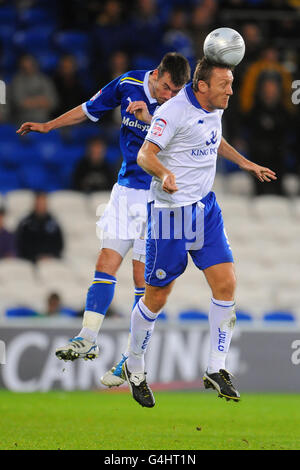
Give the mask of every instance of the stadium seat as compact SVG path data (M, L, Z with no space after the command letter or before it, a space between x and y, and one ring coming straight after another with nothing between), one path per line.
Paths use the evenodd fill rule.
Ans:
M264 313L263 319L264 321L269 322L295 322L295 317L292 312L278 311L273 311L265 314Z
M5 198L5 205L7 209L8 214L11 214L17 217L23 217L29 213L32 210L34 202L34 194L31 190L22 190L10 191Z
M198 311L192 310L188 311L180 312L178 315L178 319L181 321L206 321L208 320L208 316L206 313Z
M300 179L298 175L294 174L290 173L292 174L287 174L282 176L282 185L284 193L289 197L295 197L299 195L300 191Z
M44 260L38 261L36 265L37 275L40 281L45 285L53 282L51 281L62 283L67 282L70 280L74 280L75 276L74 272L71 268L64 260L56 259L46 259Z
M89 34L78 31L65 31L57 33L54 37L54 42L57 47L63 52L68 53L75 54L79 51L87 51L90 46L90 39Z
M5 316L8 317L35 317L39 314L36 311L30 308L26 307L17 307L13 308L8 308L5 312Z
M6 5L0 7L0 23L1 27L7 25L13 25L15 26L17 22L17 10L14 6L10 6Z
M54 50L48 49L38 49L40 50L35 50L33 51L33 55L37 61L42 72L46 73L47 74L52 74L56 69L58 65L60 59L60 55Z
M290 201L286 197L274 195L264 195L255 197L251 204L251 208L253 215L259 218L259 220L266 222L266 220L271 219L280 220L282 224L284 219L290 219L292 215L291 206Z
M164 311L160 313L157 318L158 321L166 321L168 320L168 316L167 315Z
M0 190L2 194L6 194L8 192L12 190L17 190L21 188L21 182L19 176L14 169L6 169L0 166Z
M42 26L49 27L50 24L53 28L56 24L54 11L56 9L42 8L38 7L26 8L22 9L19 14L19 20L22 26L26 28L30 28L36 26L40 27Z
M232 195L251 196L254 194L254 184L253 177L246 173L241 171L241 172L237 171L229 174L226 177L226 192Z
M61 214L66 213L71 214L75 217L79 217L82 215L84 216L88 210L87 199L85 195L79 192L70 190L60 190L62 191L57 191L49 195L49 210L59 217Z
M103 129L99 124L95 123L89 124L91 123L85 123L75 127L71 127L67 130L66 137L70 143L72 143L75 145L86 145L87 141L92 138L97 137L103 137L104 139L105 133Z
M0 283L3 284L12 281L12 282L17 281L21 281L25 280L35 282L35 275L33 266L31 262L22 259L16 258L7 258L9 259L4 259L0 261Z
M95 218L95 222L97 218L99 216L100 216L108 203L110 198L110 192L108 191L96 191L98 192L94 192L88 196L88 203L91 215L92 214Z
M230 216L233 214L237 217L240 216L244 218L245 217L249 214L249 200L247 197L243 196L235 196L237 195L232 196L226 195L227 196L222 196L222 200L220 202L220 206L225 219L226 220L227 215Z
M242 322L253 321L253 318L251 314L240 310L236 312L236 316L237 322Z
M51 36L53 31L52 28L41 27L37 27L27 30L17 31L13 37L13 42L16 47L24 51L28 52L32 54L39 51L46 51L50 49L51 45Z

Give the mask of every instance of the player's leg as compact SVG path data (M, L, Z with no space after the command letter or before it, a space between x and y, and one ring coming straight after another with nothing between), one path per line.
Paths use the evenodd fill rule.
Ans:
M138 403L145 407L153 407L156 403L152 392L147 383L146 378L144 358L149 342L153 333L157 317L164 306L171 291L173 282L168 285L162 287L146 285L145 295L136 305L132 312L131 321L131 339L128 359L124 363L123 369L133 397Z
M208 367L204 377L205 386L215 388L221 396L225 396L237 400L239 399L239 395L232 385L229 373L226 370L225 363L228 353L235 323L235 308L234 295L236 282L233 263L233 258L230 246L227 237L225 233L222 215L213 193L209 193L202 201L205 205L204 212L204 230L203 245L200 250L190 251L190 253L196 266L203 271L205 275L212 292L212 297L209 312L210 342L210 350Z
M145 292L145 283L144 279L145 263L145 255L140 255L134 251L132 260L133 270L134 292L134 299L132 311ZM116 364L108 371L102 376L100 380L102 384L109 387L118 386L122 385L125 381L125 377L123 369L123 365L125 361L129 356L129 352L131 336L131 331L129 331L127 346L126 350L122 354L120 361ZM134 244L133 250L135 250L135 246Z
M96 263L96 269L93 281L87 293L86 302L81 331L65 345L56 349L56 355L59 359L70 360L72 361L79 358L90 359L97 357L99 353L99 349L96 343L97 337L106 313L112 301L114 294L116 282L116 274L122 262L123 257L130 248L130 243L126 241L120 241L116 240L116 250L104 246L101 250Z

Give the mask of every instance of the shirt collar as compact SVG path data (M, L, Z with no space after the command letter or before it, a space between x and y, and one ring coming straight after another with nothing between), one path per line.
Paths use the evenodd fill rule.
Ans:
M150 104L157 103L157 100L151 96L149 88L149 77L151 72L152 74L152 71L147 71L144 78L144 91Z
M185 88L185 92L188 98L192 105L199 109L203 110L204 112L209 114L210 112L206 110L201 106L196 97L192 88L192 83L189 83Z

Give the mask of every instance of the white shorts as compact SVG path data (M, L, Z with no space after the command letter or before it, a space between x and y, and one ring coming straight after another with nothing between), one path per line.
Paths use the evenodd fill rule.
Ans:
M108 248L116 250L123 258L132 247L133 250L133 258L143 262L145 261L145 233L147 218L147 205L149 190L129 188L116 183L112 190L109 202L105 208L103 214L97 222L97 226L100 230L101 248Z

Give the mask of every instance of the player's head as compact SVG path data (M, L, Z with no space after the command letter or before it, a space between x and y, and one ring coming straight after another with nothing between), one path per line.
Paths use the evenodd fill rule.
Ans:
M193 91L196 93L201 105L209 111L216 109L227 109L229 98L233 93L232 89L233 75L232 71L233 69L228 66L221 64L213 64L204 57L197 64L193 78Z
M158 67L154 70L150 76L151 77L149 83L152 89L151 93L160 105L177 94L190 79L190 66L188 60L181 54L173 52L166 54L163 58Z

